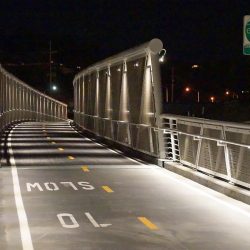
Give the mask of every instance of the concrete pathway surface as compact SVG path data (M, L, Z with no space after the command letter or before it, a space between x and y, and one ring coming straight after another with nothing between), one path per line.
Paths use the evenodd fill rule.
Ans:
M134 160L120 154L79 134L71 128L68 122L54 123L37 123L27 122L18 125L11 130L7 140L9 165L0 169L0 250L7 250L65 250L122 250L193 249L233 249L250 249L250 207L159 167Z

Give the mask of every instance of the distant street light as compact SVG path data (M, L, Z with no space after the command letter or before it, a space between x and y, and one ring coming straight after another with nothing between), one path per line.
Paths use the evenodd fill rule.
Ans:
M52 88L53 91L57 91L57 89L58 89L56 85L53 85Z
M199 65L195 64L193 66L192 64L192 69L197 68L199 68Z
M229 91L226 91L225 94L226 95L228 96L230 93Z
M215 100L215 98L216 97L212 96L211 95L210 100L213 104Z
M197 101L199 104L200 100L200 93L198 89L197 91ZM185 90L185 92L189 93L190 91L191 93L191 88L190 87L186 87Z

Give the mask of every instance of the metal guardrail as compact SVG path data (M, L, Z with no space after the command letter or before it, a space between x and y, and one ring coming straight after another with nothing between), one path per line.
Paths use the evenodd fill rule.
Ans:
M97 135L158 158L159 162L168 160L179 162L196 169L240 185L250 188L250 125L230 123L178 116L167 114L161 115L162 111L161 83L159 61L159 53L162 48L161 40L154 39L149 42L104 60L78 73L74 79L74 122L81 127Z
M209 120L196 118L192 118L174 115L163 114L161 116L163 133L162 139L164 147L162 158L163 158L179 162L196 169L218 177L233 183L250 188L250 125L244 124Z
M38 91L26 84L0 66L0 131L1 133L5 130L7 126L15 122L26 121L61 121L67 119L67 105L52 98ZM0 148L1 151L0 156L0 164L1 166L2 153L2 142ZM3 139L1 136L1 140Z
M142 152L155 157L158 157L159 150L158 147L158 134L159 128L143 124L137 124L124 121L114 120L89 115L77 112L75 112L74 115L76 124L80 125L82 128L85 123L84 129L97 135L103 138L105 138L131 148L138 151ZM147 138L149 138L148 143L143 143L139 140L142 135Z
M38 91L26 84L0 66L0 130L3 130L5 127L14 122L31 120L36 121L58 121L67 119L67 105L52 98Z

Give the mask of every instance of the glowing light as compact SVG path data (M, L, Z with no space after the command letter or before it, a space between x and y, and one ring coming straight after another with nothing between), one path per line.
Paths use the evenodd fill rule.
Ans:
M210 100L213 104L215 100L215 98L216 97L212 96L211 95Z
M163 63L165 59L166 50L164 49L162 49L159 54L160 58L159 57L159 62Z
M140 66L139 65L139 63L137 62L133 65L136 67Z
M162 57L164 56L160 57L159 62L164 62L164 57Z
M185 92L190 92L191 90L191 88L190 87L186 87L185 90Z
M228 91L226 91L225 94L228 95L231 93Z
M53 85L52 88L53 91L56 91L58 89L56 85Z
M199 68L199 65L195 64L193 65L192 66L193 70L195 68Z

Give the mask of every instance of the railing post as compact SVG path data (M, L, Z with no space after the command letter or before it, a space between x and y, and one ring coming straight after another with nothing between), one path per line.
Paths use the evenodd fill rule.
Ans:
M95 104L94 117L95 115L94 122L94 127L95 131L99 136L99 120L97 119L99 116L99 111L100 99L100 95L99 91L100 93L99 72L97 69L96 74L96 80L95 84L96 89L95 94ZM81 108L81 104L80 102L80 106ZM81 96L80 97L81 99Z
M161 118L160 121L158 129L158 135L159 151L159 157L160 159L164 159L166 158L166 154L164 142L164 131L163 118Z
M225 165L226 163L227 176L229 181L232 182L231 167L229 153L228 147L226 142L224 145ZM223 139L226 140L225 126L222 126L222 129Z
M201 150L202 140L200 137L199 139L195 139L198 140L198 144L196 156L195 165L196 171L198 168L199 162ZM202 123L200 133L201 137L203 134L204 127Z

